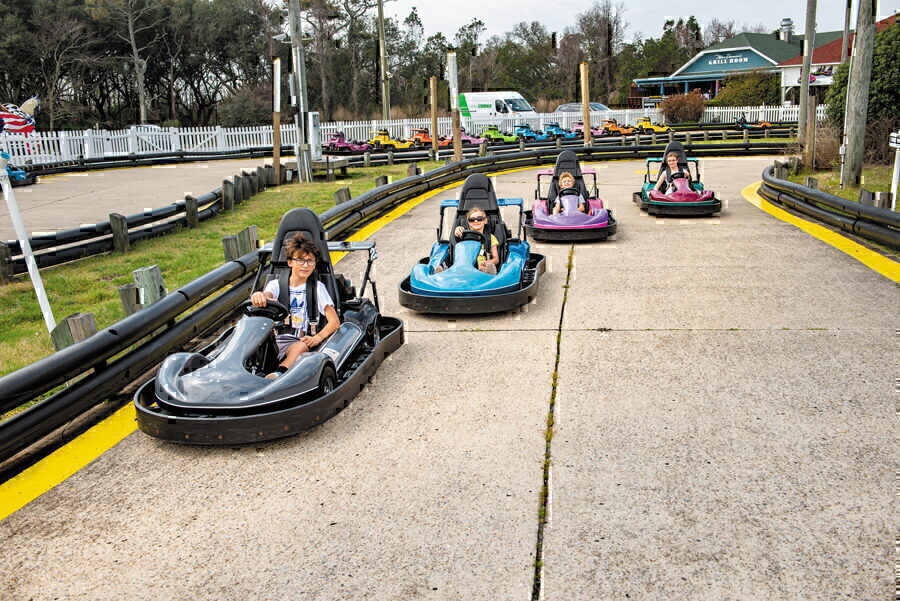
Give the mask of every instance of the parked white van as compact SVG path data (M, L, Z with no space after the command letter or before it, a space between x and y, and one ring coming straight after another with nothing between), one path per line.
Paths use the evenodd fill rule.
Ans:
M485 92L463 93L459 94L459 102L461 117L505 117L528 116L537 115L536 111L524 98L520 93L511 91L502 91L498 92Z

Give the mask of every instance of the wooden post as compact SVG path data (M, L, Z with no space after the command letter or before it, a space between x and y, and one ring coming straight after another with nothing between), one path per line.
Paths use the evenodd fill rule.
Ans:
M278 180L276 174L276 170L274 165L266 165L264 166L266 177L266 187L272 187L278 185Z
M235 260L241 256L239 250L238 239L236 235L223 236L222 240L224 253L224 257L226 262Z
M675 134L674 130L669 130L668 135L668 142L670 143L674 141Z
M333 182L337 180L335 174L334 169L331 163L331 157L326 155L325 159L326 163L326 182Z
M806 184L805 182L806 187L813 189L818 189L818 182L817 178L811 176L807 176L806 179Z
M387 154L387 164L392 167L395 163L394 162L394 155L393 151L389 151L385 154Z
M188 194L185 198L185 204L186 224L188 228L192 229L198 227L199 223L198 208L198 202L196 198Z
M651 133L651 143L652 145L656 145L657 143L657 133L654 129Z
M434 150L433 148L429 148L428 151L428 157L430 161L436 161L439 151Z
M135 283L139 291L139 300L144 307L150 306L167 295L160 269L157 264L150 266L137 269L132 272Z
M0 283L5 283L10 281L13 275L13 269L11 259L11 250L7 244L0 242Z
M876 192L874 196L874 206L878 208L891 209L891 204L892 196L890 192L884 191Z
M764 139L768 139L770 136L770 131L767 127L765 130L764 128Z
M274 181L272 185L276 185L280 180L280 160L281 144L280 125L281 115L280 111L281 105L281 63L280 58L275 57L273 61L273 159Z
M745 143L747 143L749 139L749 132L746 128L745 130L744 128L742 136L744 144Z
M806 116L806 130L803 142L804 154L804 166L811 171L815 169L815 137L816 121L815 90L813 87L809 87L810 94L808 104L811 108Z
M236 235L239 256L245 255L258 249L258 240L257 225L249 225L242 230Z
M875 198L874 193L860 187L858 201L859 202L864 205L871 206L875 206Z
M371 167L371 154L368 150L363 154L364 167L368 168Z
M388 179L386 175L382 175L375 178L375 187L377 188L388 184Z
M479 149L478 156L483 157L487 155L487 142L483 142L479 145Z
M708 142L709 140L709 132L708 130L704 130L703 133L703 140L704 142Z
M520 152L524 152L525 150L525 142L524 138L520 138L519 141L519 150Z
M431 76L429 83L431 110L431 127L432 151L436 154L439 148L438 141L439 134L437 130L438 126L437 113L437 76Z
M413 162L408 166L407 171L407 176L415 176L420 174L420 170L418 167L416 162Z
M268 180L266 171L263 166L259 166L256 168L257 182L257 187L258 191L262 191L267 188Z
M233 182L229 180L223 180L222 186L223 211L229 211L234 209L234 196L235 195Z
M555 141L555 145L556 149L561 149L562 141L562 140L560 137L556 137Z
M451 112L452 139L453 143L453 158L454 162L462 161L463 157L462 149L461 128L461 120L459 108L453 108Z
M343 187L339 189L334 193L335 206L348 201L351 199L351 195L349 187Z
M691 132L686 132L685 137L685 144L686 146L691 144L692 140L692 136Z
M109 215L109 221L113 236L113 248L115 252L129 252L131 249L127 223L125 216L117 213L113 213Z
M244 192L243 183L239 175L235 175L233 178L233 190L234 188L233 198L234 204L240 204L244 199Z
M251 188L251 194L256 195L260 191L261 187L261 183L259 179L258 173L254 170L244 176L249 176L250 180Z
M118 287L118 291L123 309L126 317L131 315L143 308L143 306L140 301L139 291L137 285L133 283L129 283Z
M61 350L77 342L84 340L96 333L97 329L94 317L91 313L75 313L62 320L51 332L51 339L57 351Z
M582 111L583 135L584 146L589 147L592 143L592 135L590 113L589 71L587 62L581 62L579 68L580 72L581 94Z

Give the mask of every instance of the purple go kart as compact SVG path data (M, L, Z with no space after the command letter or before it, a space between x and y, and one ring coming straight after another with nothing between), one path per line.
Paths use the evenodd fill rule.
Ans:
M323 151L333 153L346 153L365 152L369 151L373 148L370 144L354 140L350 141L346 140L344 132L343 131L332 134L325 144L322 145Z
M573 123L572 131L578 133L579 135L583 135L584 127L583 121L577 121ZM591 133L592 137L599 137L604 135L603 127L598 127L591 125Z
M597 197L596 172L592 169L582 171L576 155L572 150L565 150L559 154L554 168L538 172L537 185L532 211L526 212L525 230L527 234L536 240L553 241L589 241L605 239L617 232L617 223L611 211L605 208L602 200ZM567 172L573 174L575 181L574 188L559 189L560 175ZM546 196L541 195L541 178L549 178L549 185ZM584 175L592 175L593 183L590 192L585 184ZM563 209L558 213L553 215L553 208L558 199ZM578 207L581 202L586 202L586 212L580 211Z
M464 127L460 127L461 136L461 142L463 146L476 145L481 145L482 143L489 142L489 140L468 134ZM440 139L447 139L452 140L452 131L448 131L447 135Z

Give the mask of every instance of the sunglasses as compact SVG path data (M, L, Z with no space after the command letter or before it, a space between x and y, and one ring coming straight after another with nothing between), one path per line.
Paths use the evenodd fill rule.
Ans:
M486 221L487 218L484 216L475 216L477 217L472 217L468 218L468 222L471 223L476 223Z
M289 258L288 263L292 261L301 265L302 266L312 266L316 264L316 259Z

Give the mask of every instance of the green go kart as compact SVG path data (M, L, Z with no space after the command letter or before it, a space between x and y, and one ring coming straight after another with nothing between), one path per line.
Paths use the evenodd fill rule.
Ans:
M497 125L488 125L482 132L481 137L493 143L501 143L506 142L513 143L518 142L519 137L514 133L500 131Z

